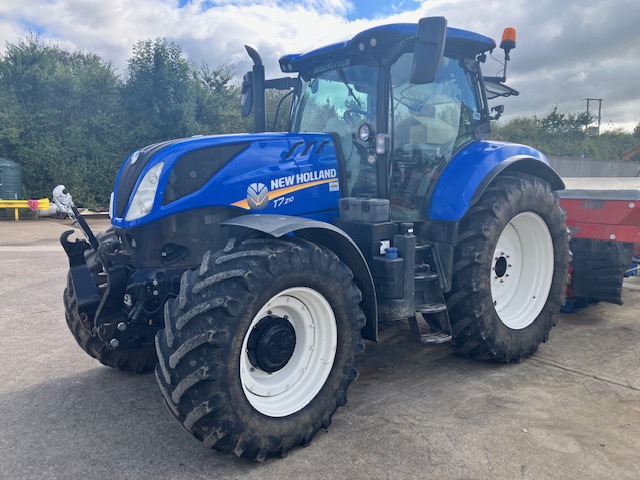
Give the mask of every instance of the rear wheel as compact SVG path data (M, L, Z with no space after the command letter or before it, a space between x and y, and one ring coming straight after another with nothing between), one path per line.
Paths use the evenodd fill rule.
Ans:
M153 344L145 345L136 349L130 349L114 350L108 347L102 339L93 331L91 323L86 317L81 317L78 312L76 296L70 274L67 274L67 287L64 292L64 298L65 313L67 324L76 341L85 352L105 365L125 371L143 373L151 371L155 366L157 359ZM85 252L85 259L90 272L97 284L104 282L104 278L99 275L102 271L102 267L95 250L91 249ZM117 240L116 234L111 228L103 232L99 233L96 237L100 243ZM127 319L123 316L123 322Z
M462 353L471 357L501 361L519 360L535 351L541 343L547 340L551 327L555 325L566 287L568 262L570 257L564 211L560 208L558 198L547 183L534 177L505 177L497 178L487 189L477 204L469 210L460 222L459 239L455 252L452 288L447 297L453 333L452 345Z
M287 240L267 239L252 239L214 254L206 253L199 271L188 271L183 275L179 297L167 303L165 310L165 329L157 333L156 344L159 360L156 376L170 410L186 429L207 446L260 461L269 456L286 454L292 447L308 443L319 429L328 427L338 406L346 405L348 385L357 377L354 357L365 349L360 333L365 321L359 306L362 296L353 282L351 272L331 251L300 239L292 238Z

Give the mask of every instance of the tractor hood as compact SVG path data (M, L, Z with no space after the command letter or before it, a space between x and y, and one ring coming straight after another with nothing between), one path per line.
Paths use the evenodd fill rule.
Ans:
M341 187L345 182L341 182L333 137L329 134L303 133L264 133L218 136L201 136L164 142L148 146L131 154L120 169L116 182L112 207L112 225L121 228L132 228L187 210L217 206L236 209L239 215L246 213L269 213L304 216L321 219L337 209Z

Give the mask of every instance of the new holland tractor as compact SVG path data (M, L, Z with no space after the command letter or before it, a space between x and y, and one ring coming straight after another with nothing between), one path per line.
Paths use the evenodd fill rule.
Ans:
M347 41L279 59L285 78L266 80L259 53L246 47L255 65L243 78L242 112L254 115L254 133L185 138L153 144L130 154L119 171L111 204L112 228L95 236L74 206L75 216L87 238L69 242L70 231L60 237L71 263L64 298L68 325L81 348L105 365L141 373L153 369L169 410L188 432L209 447L260 461L310 442L317 431L328 427L337 408L347 403L347 389L358 375L354 358L364 350L364 339L377 342L379 321L407 321L408 331L423 343L447 343L466 356L500 362L517 361L534 352L555 324L567 282L570 255L564 215L555 192L565 187L542 153L530 147L486 140L492 120L503 112L502 106L488 107L489 99L519 93L504 84L509 51L515 47L515 29L506 29L501 44L505 58L501 77L484 77L480 68L497 44L488 36L448 27L444 17L428 17L415 24L391 24L368 29ZM265 133L265 89L288 89L291 101L288 133Z

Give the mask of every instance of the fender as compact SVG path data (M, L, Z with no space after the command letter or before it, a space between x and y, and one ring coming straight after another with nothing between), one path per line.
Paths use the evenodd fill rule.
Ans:
M550 166L544 154L535 149L523 145L492 141L478 141L462 149L445 168L438 179L431 196L428 213L429 220L459 221L466 212L480 197L492 180L503 172L519 172L538 177L548 182L554 190L561 190L565 188L563 181Z
M378 323L377 302L373 279L367 263L360 249L344 231L331 224L306 218L281 215L261 214L252 214L233 218L221 223L222 226L232 226L262 232L277 238L293 233L297 236L323 246L333 251L353 272L355 282L362 292L363 298L361 303L366 319L366 323L362 330L362 335L365 339L377 342L378 338Z

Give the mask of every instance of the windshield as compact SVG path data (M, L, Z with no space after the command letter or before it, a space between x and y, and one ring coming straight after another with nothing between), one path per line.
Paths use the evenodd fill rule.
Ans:
M476 129L482 124L481 99L478 89L477 75L465 67L464 60L443 57L434 81L426 84L412 84L409 79L412 66L413 53L405 53L391 67L392 94L389 123L393 125L393 142L394 154L390 189L391 193L392 217L396 220L419 220L425 217L428 190L438 171L448 162L459 147L476 138Z
M303 79L303 89L294 109L293 132L319 132L336 133L340 138L340 148L345 162L348 190L348 195L375 194L375 165L368 165L366 151L354 140L358 125L365 120L376 126L377 107L378 67L359 64L351 65L350 58L327 64L319 65L301 75Z

